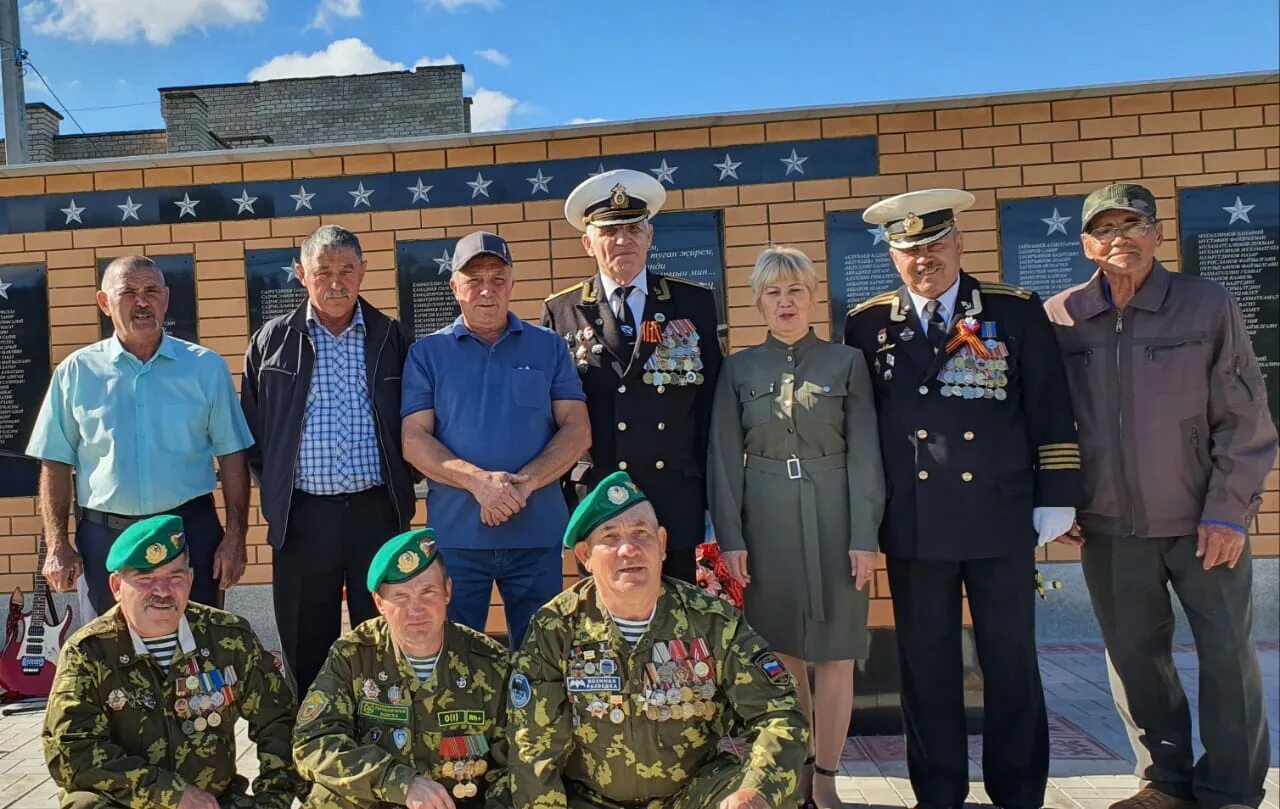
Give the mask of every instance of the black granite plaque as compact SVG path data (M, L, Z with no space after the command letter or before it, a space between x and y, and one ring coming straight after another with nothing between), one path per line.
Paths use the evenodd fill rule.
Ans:
M1227 288L1238 302L1253 342L1253 347L1263 372L1272 418L1280 426L1280 183L1266 183L1182 190L1178 204L1182 271L1215 280Z
M4 456L0 463L0 497L35 495L35 481L32 462L12 457L23 453L50 379L50 360L47 274L43 264L0 266L0 452Z
M396 254L400 320L414 340L452 324L461 312L449 286L452 252L457 240L451 239L396 242Z
M197 297L193 255L162 255L151 258L161 270L170 293L168 307L163 325L166 331L171 335L190 342L198 342L197 335L198 324ZM100 313L100 333L104 339L114 333L110 319ZM103 272L113 259L99 259L97 273L100 285Z
M654 235L646 266L649 271L680 278L700 284L714 290L719 320L722 327L727 324L721 211L684 211L660 214L653 219Z
M882 227L870 225L863 220L861 211L839 211L826 214L826 231L828 280L832 337L839 341L847 311L875 295L898 288L902 282L890 258Z
M1080 240L1080 217L1084 196L1057 197L1013 200L1000 203L999 224L1002 274L1005 282L1032 290L1045 299L1067 288L1088 280L1097 267L1084 256Z
M292 312L306 300L306 291L296 276L293 265L298 252L291 248L276 248L274 249L246 250L245 258L250 332L254 333L269 320Z

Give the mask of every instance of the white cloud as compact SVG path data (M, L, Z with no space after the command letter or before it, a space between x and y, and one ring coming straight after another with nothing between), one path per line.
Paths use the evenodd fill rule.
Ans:
M506 128L509 118L519 102L515 99L500 91L478 88L474 94L471 110L472 132L496 131Z
M428 8L439 8L445 11L452 12L456 12L472 6L490 10L497 8L501 5L500 0L423 0L425 4Z
M139 36L153 44L165 45L187 31L240 25L260 21L265 15L267 0L106 0L36 0L23 9L25 16L39 33L77 40L125 42L136 40Z
M474 51L476 55L495 65L502 67L506 67L510 65L511 61L509 57L496 49L490 48Z
M568 121L568 125L574 125L598 123L604 122L608 119L597 117L576 117Z
M306 30L315 29L330 30L330 17L340 17L352 19L362 15L361 0L320 0L312 19Z
M78 90L81 86L81 81L78 79L72 79L72 80L65 82L65 87L69 90Z
M335 41L323 50L308 54L294 52L277 56L251 70L247 78L251 81L263 81L281 78L362 74L390 71L401 71L406 69L403 63L383 59L368 45L358 38L349 38Z
M414 63L414 67L442 66L459 64L452 54L447 54L442 57L431 57L425 56L420 58Z

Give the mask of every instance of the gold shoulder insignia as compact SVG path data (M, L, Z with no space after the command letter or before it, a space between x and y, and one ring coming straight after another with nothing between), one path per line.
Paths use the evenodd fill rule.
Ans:
M980 291L983 293L1006 295L1014 296L1023 299L1029 299L1033 293L1028 289L1000 282L994 282L984 281L980 283Z
M890 304L897 294L896 290L880 294L871 298L852 308L847 313L847 317L874 306Z
M544 299L548 302L554 299L582 289L586 284L585 280L564 289L553 293Z

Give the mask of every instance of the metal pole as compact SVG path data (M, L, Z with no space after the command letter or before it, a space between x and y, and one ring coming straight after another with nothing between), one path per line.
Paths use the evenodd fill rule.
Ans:
M23 71L19 61L23 53L21 49L18 10L18 0L0 0L0 82L3 86L5 129L6 162L10 165L29 163Z

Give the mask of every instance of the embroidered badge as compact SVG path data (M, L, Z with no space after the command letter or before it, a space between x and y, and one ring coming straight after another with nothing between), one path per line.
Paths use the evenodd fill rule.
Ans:
M753 659L753 663L762 670L771 682L781 682L787 676L787 672L785 668L771 651L766 651L759 654Z
M314 691L307 695L300 707L297 718L297 725L301 726L307 724L317 718L328 705L328 698L323 692Z
M509 688L509 698L511 706L517 709L521 709L527 706L532 696L531 686L526 676L522 673L517 672L512 675Z
M358 716L382 723L397 724L407 724L410 717L410 708L406 705L393 705L371 700L360 700L357 709Z

